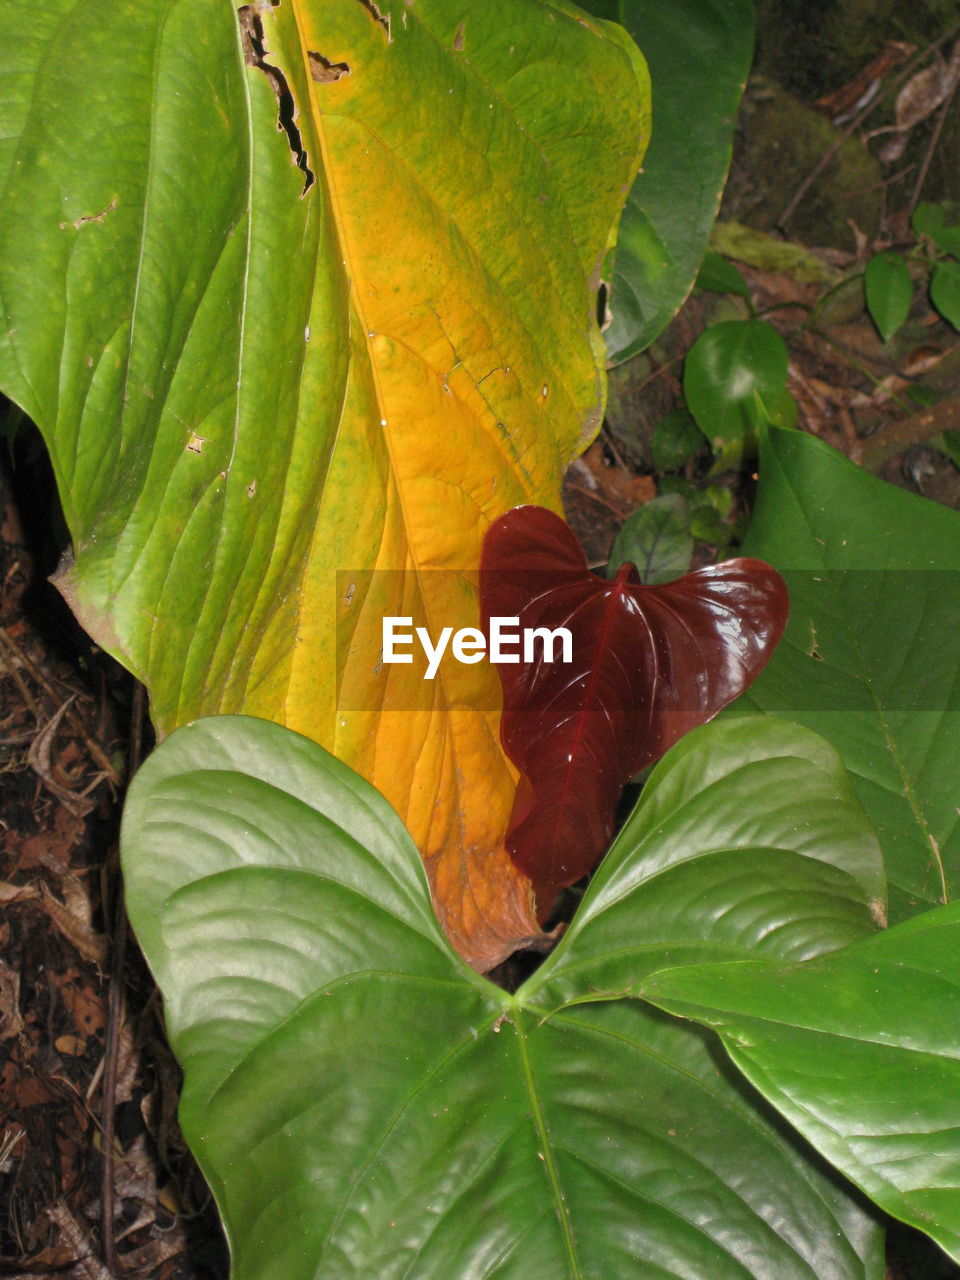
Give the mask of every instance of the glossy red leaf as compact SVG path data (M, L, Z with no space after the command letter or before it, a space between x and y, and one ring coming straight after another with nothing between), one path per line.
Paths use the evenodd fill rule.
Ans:
M515 507L492 525L485 539L481 569L481 595L484 623L489 635L491 618L517 618L520 633L532 628L569 629L572 641L571 661L545 659L543 645L537 645L531 662L524 661L521 646L518 658L495 661L505 694L501 733L505 750L521 774L507 836L507 847L515 863L533 882L540 922L547 918L558 890L577 881L597 863L612 839L617 804L624 784L692 728L706 722L747 688L771 656L787 622L788 598L784 580L764 561L738 558L656 586L642 586L632 565L624 565L613 582L591 573L572 531L556 514L538 506Z

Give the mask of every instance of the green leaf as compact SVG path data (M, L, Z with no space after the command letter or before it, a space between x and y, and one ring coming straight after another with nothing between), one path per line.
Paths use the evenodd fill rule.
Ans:
M890 252L875 255L867 265L865 273L865 292L867 308L884 342L888 342L893 335L905 322L909 314L913 292L913 285L906 262L900 255Z
M930 438L930 443L943 452L956 466L960 467L960 429L949 429Z
M678 471L695 458L703 447L703 437L687 408L680 408L664 416L655 426L651 442L651 451L654 468L659 471Z
M836 954L802 964L745 963L681 968L654 975L643 987L646 996L667 1010L717 1029L735 1064L805 1137L888 1213L926 1232L958 1262L960 1255L960 903L929 912Z
M718 548L726 547L732 539L733 531L728 519L732 504L732 492L723 484L710 484L703 488L693 484L678 476L667 476L662 479L660 487L664 495L679 494L686 501L690 517L690 530L695 539Z
M756 435L759 424L768 419L773 407L781 401L786 389L788 354L782 338L768 323L756 320L725 322L711 326L694 343L686 358L683 383L686 401L697 424L718 453L730 453L731 449L749 452L756 447Z
M479 609L474 575L486 526L518 502L558 506L562 469L600 426L606 357L596 320L596 280L646 139L649 103L643 58L621 27L589 18L566 0L490 0L466 9L450 0L297 0L236 6L221 0L47 0L5 69L0 100L0 386L35 419L48 444L74 549L57 583L94 639L145 681L160 734L204 713L245 710L307 732L376 783L398 807L431 869L450 936L481 966L529 934L529 886L517 879L508 911L484 899L482 861L503 839L517 782L489 720L500 693L491 667L456 664L442 683L378 659L383 616L414 614L433 631L476 625Z
M669 322L693 285L718 208L730 161L735 116L753 55L754 0L592 0L583 6L591 12L620 21L642 47L651 73L654 121L652 137L643 168L627 200L612 266L610 308L613 318L605 334L610 361L619 363L649 346Z
M699 290L735 294L749 299L750 290L743 276L733 263L715 251L708 250L701 264L696 281L696 286Z
M933 304L942 316L956 329L960 330L960 262L950 260L938 263L934 268L930 284L930 297Z
M917 205L912 218L913 228L917 233L928 237L943 251L955 257L960 257L960 221L955 220L948 223L949 214L956 220L958 207L939 203L922 202Z
M267 722L224 716L180 729L148 760L132 785L121 838L131 920L164 993L170 1040L185 1069L182 1126L217 1196L233 1254L233 1280L445 1280L469 1276L582 1280L879 1280L878 1237L872 1220L717 1061L703 1035L629 997L646 973L681 959L805 959L867 936L882 881L877 845L832 750L803 730L765 720L707 726L664 758L557 952L513 997L479 977L454 957L432 917L426 882L413 844L381 797L319 747Z
M653 499L630 514L619 531L610 553L607 576L613 578L622 564L628 561L636 566L641 582L648 585L668 582L689 570L694 543L690 530L690 515L684 498L676 493Z
M791 595L791 614L785 636L770 663L732 713L764 710L809 726L832 741L854 776L857 792L876 826L886 857L892 920L897 921L952 896L960 885L960 825L957 820L956 782L960 766L960 514L873 478L826 444L806 434L770 428L761 443L759 488L753 517L742 552L764 558L785 575Z

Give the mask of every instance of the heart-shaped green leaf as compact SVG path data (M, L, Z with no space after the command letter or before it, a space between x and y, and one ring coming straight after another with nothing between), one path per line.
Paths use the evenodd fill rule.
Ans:
M754 39L754 1L746 0L587 0L583 7L597 15L621 22L642 47L651 72L654 124L650 146L624 210L611 271L611 321L605 335L611 360L618 363L645 349L666 326L694 283L720 202L730 160L736 112L750 66Z
M691 347L684 365L684 396L698 426L717 452L736 460L742 452L755 451L758 426L777 412L787 387L788 354L783 338L764 320L723 321L708 328Z
M831 748L802 729L759 718L696 731L663 760L557 952L513 997L479 977L453 955L432 916L421 862L396 816L370 787L314 744L267 722L225 716L178 730L146 763L132 786L122 834L130 916L165 996L169 1033L185 1072L181 1122L221 1204L238 1280L455 1280L547 1276L558 1280L875 1280L879 1275L877 1232L869 1217L722 1066L704 1035L632 998L645 974L674 962L737 958L804 959L865 937L882 880L877 845Z
M958 1262L960 1256L960 903L926 913L843 951L803 964L744 963L683 968L654 975L643 987L644 994L664 1008L717 1029L736 1064L763 1093L824 1154L889 1213L927 1232Z
M857 792L877 828L887 863L892 921L949 898L960 884L960 824L957 820L960 726L960 514L875 479L822 442L806 434L770 428L761 444L760 481L754 515L743 547L745 553L765 558L785 575L791 594L791 612L786 633L770 664L732 712L762 709L812 727L831 741L854 776Z

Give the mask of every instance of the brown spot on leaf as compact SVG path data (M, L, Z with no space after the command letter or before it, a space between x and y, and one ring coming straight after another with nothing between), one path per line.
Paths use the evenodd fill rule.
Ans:
M318 52L308 51L309 64L311 75L313 80L320 83L333 83L351 74L350 65L345 62L334 62L328 59Z
M119 201L117 196L115 195L103 210L96 214L84 215L73 221L66 221L58 224L60 229L65 229L69 227L79 230L83 225L91 223L102 223L111 212L115 210L118 206Z
M458 52L462 51L465 46L465 24L461 21L456 30L453 41L453 49Z

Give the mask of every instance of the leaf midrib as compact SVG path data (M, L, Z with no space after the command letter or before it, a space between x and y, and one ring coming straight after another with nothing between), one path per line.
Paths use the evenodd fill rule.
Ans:
M562 1235L564 1251L569 1265L569 1280L584 1280L569 1215L562 1191L552 1143L537 1088L523 1024L523 1015L519 1007L515 1006L512 1022L514 1026L525 1085L531 1105L531 1114L538 1137L539 1147Z

